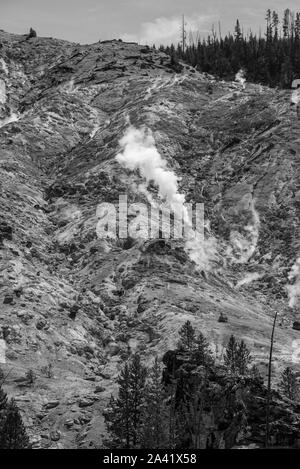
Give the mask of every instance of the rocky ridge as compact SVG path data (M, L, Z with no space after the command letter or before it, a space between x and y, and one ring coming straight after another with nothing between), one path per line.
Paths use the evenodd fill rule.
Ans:
M27 38L0 31L0 304L0 325L6 348L6 390L18 401L35 447L99 447L104 429L102 411L115 387L114 380L123 362L132 352L139 351L147 362L173 348L179 327L188 319L208 337L216 357L220 357L230 334L243 338L251 348L263 373L266 367L271 326L275 309L280 313L276 334L274 368L277 373L286 365L297 367L299 333L291 328L297 317L297 305L289 308L286 288L289 273L299 254L299 208L300 204L299 167L299 122L290 103L290 93L249 84L244 91L237 83L220 82L185 65L174 65L164 53L137 44L109 41L84 46L50 38ZM120 149L119 141L130 123L137 128L145 125L152 131L158 151L180 178L180 190L189 202L204 203L206 219L211 222L207 234L218 243L218 255L209 271L203 272L186 254L182 247L171 243L113 242L97 238L97 205L102 202L117 202L120 194L127 194L129 202L146 201L146 193L137 189L143 181L138 172L124 169L115 158ZM24 377L29 368L35 371L37 378L30 387ZM53 375L49 378L41 369L53 365ZM156 186L146 188L154 198L158 198ZM221 313L227 314L228 323L217 322ZM239 249L246 238L247 250Z

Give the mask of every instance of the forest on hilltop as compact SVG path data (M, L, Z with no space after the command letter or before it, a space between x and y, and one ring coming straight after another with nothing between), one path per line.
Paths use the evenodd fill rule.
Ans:
M223 79L232 80L237 72L242 68L246 73L247 80L253 82L273 87L290 88L292 80L300 77L300 12L294 13L286 8L281 21L278 12L268 9L266 15L266 24L265 33L257 35L250 32L245 35L239 19L235 23L234 33L221 37L213 27L211 35L204 39L191 40L184 46L180 43L176 46L172 44L166 47L160 45L160 49L171 55L175 60L181 59L195 67L200 71L215 75Z

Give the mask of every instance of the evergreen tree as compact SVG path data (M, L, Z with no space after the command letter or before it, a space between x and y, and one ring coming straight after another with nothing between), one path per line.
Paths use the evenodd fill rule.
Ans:
M171 408L167 404L168 396L162 382L162 371L157 358L156 359L150 371L148 380L145 391L145 406L143 416L142 445L143 448L153 448L151 449L167 448L170 442L168 425Z
M209 344L207 340L201 332L200 332L195 340L194 345L194 349L192 353L192 358L191 356L192 361L196 363L197 367L199 365L206 366L211 365L213 362L212 353L210 349Z
M266 35L267 43L271 43L273 38L273 27L272 18L272 14L270 9L267 10L266 21L267 25L266 26Z
M252 360L250 352L247 347L244 341L238 342L232 334L226 348L224 359L225 366L226 366L230 373L234 374L245 375L249 372L249 366Z
M230 372L234 374L237 372L237 363L238 349L238 345L234 336L232 335L231 335L225 351L224 362L225 365Z
M29 449L30 447L29 440L18 408L13 398L5 407L0 413L0 449Z
M277 41L279 37L279 17L277 12L275 11L273 11L272 14L272 22L274 30L274 40Z
M7 396L7 395L2 388L1 386L0 388L0 413L6 408L8 403Z
M299 396L299 388L297 380L296 375L293 370L289 367L285 368L281 375L281 380L279 384L279 387L283 394L287 397L292 400L297 400Z
M236 361L238 373L241 375L246 375L249 369L249 366L252 360L251 354L244 341L242 340L239 345L237 351L237 357Z
M175 58L182 59L196 67L199 71L214 74L221 78L232 80L239 69L247 69L247 80L275 87L290 88L291 81L300 75L300 12L295 14L286 8L280 28L279 14L275 11L268 10L266 14L266 30L264 34L255 35L251 32L245 37L238 19L233 34L229 33L223 38L217 38L214 29L213 34L200 41L198 34L196 43L188 44L184 52L179 44L176 48L173 44L165 48L161 45L160 50L164 51L171 56L171 61L175 70L180 73L180 67L175 65Z
M205 386L208 384L204 378L193 391L187 400L181 403L181 405L178 410L178 419L179 423L180 433L184 435L187 434L191 443L191 448L196 449L201 449L201 434L203 430L203 409L205 405Z
M195 344L195 330L191 324L190 321L186 321L186 323L180 328L179 333L180 339L178 343L178 348L181 350L186 351L190 351L194 348Z
M239 20L237 18L235 29L235 40L237 41L241 41L242 39L242 34Z
M291 10L287 9L284 11L283 26L283 36L286 40L290 35L290 11Z
M106 426L110 437L105 443L112 448L139 448L141 437L142 419L145 403L146 368L142 364L139 357L136 353L131 360L125 364L117 380L119 387L118 398L111 397L109 405L105 415Z

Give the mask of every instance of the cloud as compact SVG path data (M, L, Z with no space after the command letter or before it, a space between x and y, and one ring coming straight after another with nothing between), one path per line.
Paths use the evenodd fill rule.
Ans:
M88 8L87 11L89 14L93 14L99 11L99 7L90 7L92 8Z
M157 45L161 44L166 45L172 43L178 43L180 39L182 23L182 17L178 16L174 16L170 18L164 17L160 17L151 22L145 22L141 24L140 30L138 33L134 34L125 33L121 35L122 39L129 42L133 41L138 43L151 45L155 43ZM185 18L187 37L192 33L195 36L197 32L204 34L208 33L210 28L210 23L209 22L211 17L207 15L195 15Z

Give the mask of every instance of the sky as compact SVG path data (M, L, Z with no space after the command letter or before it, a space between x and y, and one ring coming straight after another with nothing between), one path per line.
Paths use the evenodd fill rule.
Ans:
M268 8L277 10L282 18L283 9L289 8L293 11L300 11L300 4L295 0L285 2L279 0L146 0L0 0L0 28L8 32L24 34L32 27L36 30L39 36L54 37L80 43L91 43L107 39L120 39L147 44L166 44L179 41L182 14L185 14L187 37L196 36L196 30L203 37L208 35L214 23L216 30L220 19L222 35L232 30L238 17L246 32L251 28L253 32L258 32L261 25L264 29L264 21L265 13Z

